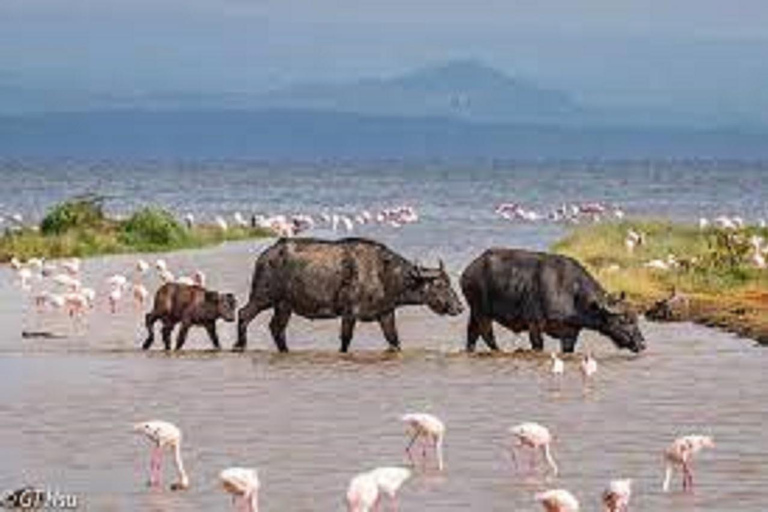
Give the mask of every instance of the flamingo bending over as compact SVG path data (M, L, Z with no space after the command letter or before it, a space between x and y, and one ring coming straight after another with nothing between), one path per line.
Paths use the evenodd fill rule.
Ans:
M154 445L151 451L150 480L149 486L161 485L161 480L163 449L170 446L173 451L175 467L179 477L179 481L170 486L171 490L181 490L189 488L189 479L184 469L181 454L181 445L182 435L180 429L174 425L168 422L157 420L152 420L134 425L134 431L144 434Z
M409 413L401 416L401 421L405 422L408 426L408 432L412 433L412 437L406 448L406 452L411 462L414 462L411 452L411 448L417 440L422 439L422 451L425 467L426 465L427 449L428 445L433 447L437 461L438 470L442 471L444 467L443 454L442 450L445 431L445 426L443 422L435 416L427 413Z
M664 492L668 492L673 472L677 467L681 468L683 476L683 490L692 491L693 487L693 472L691 467L691 463L693 456L705 448L714 448L714 442L711 436L697 435L688 435L677 438L665 451L664 456L666 466L664 482L662 487Z
M536 462L535 450L541 450L544 458L551 470L553 475L558 475L558 468L551 453L551 447L552 437L550 431L545 427L537 423L530 422L512 426L509 430L516 439L517 443L508 449L515 465L517 468L517 460L515 451L524 447L530 448L534 450L531 460L531 469L535 468Z
M233 504L237 512L258 512L258 494L260 487L257 469L234 467L223 470L219 476L224 490L233 495Z

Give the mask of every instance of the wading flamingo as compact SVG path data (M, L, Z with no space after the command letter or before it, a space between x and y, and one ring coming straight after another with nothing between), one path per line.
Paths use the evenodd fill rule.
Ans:
M171 490L181 490L189 488L189 479L184 469L181 454L181 445L182 435L180 429L174 425L165 421L155 420L134 424L134 431L139 432L146 436L154 445L151 452L151 461L149 486L157 486L161 485L161 481L163 450L168 446L173 450L174 458L174 462L178 476L179 481L171 485Z
M664 492L668 492L674 470L679 467L682 471L683 481L683 490L692 491L693 487L693 472L691 467L691 463L693 456L705 448L714 448L714 442L711 436L697 435L688 435L677 438L665 451L664 456L666 466L664 482L662 487Z
M549 430L545 427L537 423L529 422L514 426L509 429L510 433L516 438L517 443L509 448L509 451L516 468L518 467L517 460L516 451L525 447L532 448L533 452L530 460L531 470L535 469L536 465L536 451L541 450L544 459L555 476L558 474L558 468L551 453L551 447L552 437Z
M442 471L444 467L443 452L443 443L445 431L445 425L441 420L431 414L423 413L409 413L402 416L400 419L408 425L407 433L412 434L412 438L406 448L406 452L411 462L415 464L411 453L411 449L416 441L420 440L422 444L422 454L424 463L426 468L427 456L427 449L429 446L433 447L437 463L438 470Z
M556 376L563 375L564 371L564 363L562 359L558 357L556 353L552 352L550 355L552 360L551 367L551 373Z
M234 467L223 470L219 476L223 487L226 492L232 494L234 507L237 512L258 512L258 494L260 486L257 469Z
M592 356L590 352L587 352L583 357L580 366L581 372L584 378L586 379L590 378L597 372L598 368L597 362Z

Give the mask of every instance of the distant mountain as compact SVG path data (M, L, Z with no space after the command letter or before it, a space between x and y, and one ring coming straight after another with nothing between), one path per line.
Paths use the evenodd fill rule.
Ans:
M114 110L99 112L65 113L0 118L0 157L165 158L245 158L271 160L366 159L443 159L447 160L613 158L768 158L768 135L765 131L745 132L733 130L700 130L665 128L585 128L530 124L479 123L453 118L380 116L299 110L244 111L240 110L156 111Z
M270 92L254 97L254 105L260 108L280 108L307 109L377 115L416 117L447 117L486 122L549 122L566 121L569 116L580 115L584 112L566 93L542 88L523 80L514 79L497 70L472 60L461 60L419 70L391 79L368 79L346 84L304 84Z

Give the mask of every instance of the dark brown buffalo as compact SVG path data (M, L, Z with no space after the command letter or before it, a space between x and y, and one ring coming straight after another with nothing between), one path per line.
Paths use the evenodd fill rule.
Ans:
M293 312L308 319L322 319L341 318L341 352L348 351L356 321L378 321L391 350L399 350L400 346L395 320L395 312L398 307L408 305L425 305L439 315L459 315L463 309L443 267L432 269L417 266L380 243L360 238L352 238L330 241L307 239L281 239L261 254L255 264L249 301L238 313L238 340L234 350L245 349L247 325L262 311L271 308L275 311L269 326L278 351L287 352L285 330Z
M194 325L205 327L215 348L220 348L215 322L220 318L228 322L234 322L236 311L236 300L233 294L228 293L224 294L207 290L199 286L176 283L166 283L155 294L153 310L146 315L146 324L148 336L142 347L145 351L154 343L154 325L158 320L162 321L162 338L166 351L171 349L171 334L176 324L181 323L175 349L179 350L185 343L189 328Z
M542 350L544 345L543 333L561 340L562 352L573 352L581 329L591 329L609 337L617 347L639 352L645 349L644 339L638 327L636 315L623 305L621 299L608 294L580 263L573 259L565 256L520 250L499 248L487 250L467 267L463 273L460 282L463 293L470 308L470 316L467 332L467 351L473 351L480 335L492 351L497 349L492 325L495 321L515 332L528 331L533 350Z

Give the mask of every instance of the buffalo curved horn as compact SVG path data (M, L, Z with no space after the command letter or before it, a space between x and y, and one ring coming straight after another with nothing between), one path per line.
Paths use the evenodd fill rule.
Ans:
M438 260L439 264L439 270L442 272L446 271L445 270L445 266L443 261L440 257Z

